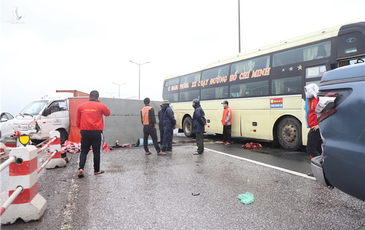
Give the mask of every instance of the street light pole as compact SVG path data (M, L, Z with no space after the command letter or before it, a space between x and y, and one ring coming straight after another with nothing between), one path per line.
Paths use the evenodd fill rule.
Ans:
M118 98L120 98L120 85L123 85L127 83L121 83L119 84L114 82L112 83L118 85L119 90L118 91Z
M139 66L139 94L138 99L140 99L140 67L141 65L151 63L149 62L141 63L137 63L130 60L129 59L130 62L135 64Z
M113 97L111 95L115 93L113 92L105 92L110 95L109 96L109 97Z
M241 37L240 28L240 0L238 0L238 32L239 48L239 54L241 51L241 39L240 35Z

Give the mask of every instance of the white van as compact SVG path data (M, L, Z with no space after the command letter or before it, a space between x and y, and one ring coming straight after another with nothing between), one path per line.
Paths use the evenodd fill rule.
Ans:
M63 144L68 138L69 131L70 127L69 108L69 97L74 97L74 93L57 93L52 96L46 99L34 101L27 105L15 118L13 127L14 131L19 131L23 134L30 135L31 140L36 143L48 139L50 131L59 131L60 133L61 144Z

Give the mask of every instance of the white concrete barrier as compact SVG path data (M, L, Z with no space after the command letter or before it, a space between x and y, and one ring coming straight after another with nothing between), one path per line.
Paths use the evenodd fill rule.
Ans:
M50 138L56 137L56 140L51 143L49 147L49 151L52 153L56 151L58 152L54 155L54 156L49 162L46 166L47 169L59 167L65 167L67 164L66 160L61 157L61 148L60 133L57 131L51 131L50 134Z
M46 210L47 204L46 200L38 193L38 180L37 182L38 175L37 170L38 166L37 149L35 146L27 146L25 147L18 147L11 150L9 154L9 159L15 157L16 160L9 165L9 184L8 191L1 194L1 197L7 200L14 192L19 190L18 188L20 185L23 189L1 216L1 224L14 223L19 218L26 222L40 219Z

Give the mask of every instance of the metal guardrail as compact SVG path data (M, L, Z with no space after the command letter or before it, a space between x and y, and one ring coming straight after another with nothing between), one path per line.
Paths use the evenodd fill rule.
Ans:
M48 148L50 144L56 140L58 138L56 137L52 138L51 140L47 139L45 142L49 140L50 141L41 148L37 150L37 152L38 154Z
M17 157L13 156L11 157L4 162L0 165L0 172L3 170L13 162L17 159L15 158Z
M50 161L56 154L58 151L57 149L56 151L54 151L46 161L38 168L37 173L39 174L42 170L45 166L46 168L46 166Z
M0 216L2 215L15 199L23 190L23 187L22 186L18 186L17 188L12 194L4 203L1 207L0 210Z

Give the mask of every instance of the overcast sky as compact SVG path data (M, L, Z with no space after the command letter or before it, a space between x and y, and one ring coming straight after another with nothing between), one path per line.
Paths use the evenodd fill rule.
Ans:
M118 86L112 83L126 83L120 86L120 97L125 98L138 98L138 65L128 62L131 60L137 63L151 62L141 66L141 99L148 96L153 100L162 100L162 85L164 77L175 74L200 69L214 60L236 54L238 50L238 0L232 0L108 0L103 1L83 0L55 0L39 1L1 0L1 38L0 43L1 109L17 115L28 103L58 90L79 90L87 93L95 89L99 91L101 97L118 97ZM285 0L275 0L251 1L241 0L241 52L246 51L343 23L358 21L365 21L365 0L309 0L305 1ZM20 19L14 23L13 11L16 6Z

